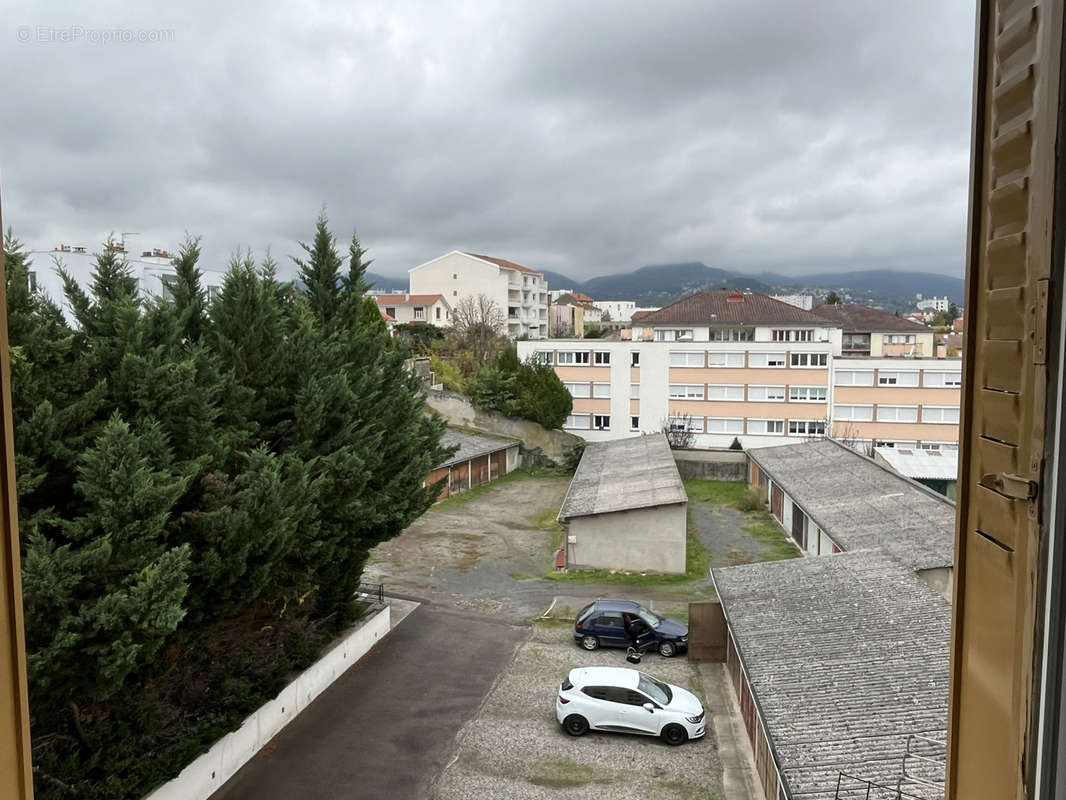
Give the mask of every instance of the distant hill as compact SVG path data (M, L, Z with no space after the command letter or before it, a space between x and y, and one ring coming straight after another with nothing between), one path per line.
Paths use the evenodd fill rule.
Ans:
M405 276L401 278L394 278L370 272L365 273L365 279L367 283L371 284L372 288L383 291L406 291L408 286L408 278Z

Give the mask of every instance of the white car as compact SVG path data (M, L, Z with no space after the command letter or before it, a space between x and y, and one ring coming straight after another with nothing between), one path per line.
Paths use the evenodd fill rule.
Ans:
M688 690L658 680L635 669L615 667L589 667L571 670L567 678L561 684L556 703L557 719L568 734L578 737L591 730L634 733L660 737L670 745L680 745L688 740L703 737L706 731L705 712L699 699Z

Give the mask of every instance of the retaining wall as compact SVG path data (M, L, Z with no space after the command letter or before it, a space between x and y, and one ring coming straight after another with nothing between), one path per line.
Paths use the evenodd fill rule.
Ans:
M446 391L428 391L425 404L436 411L451 425L475 429L488 434L495 434L522 440L523 463L530 461L529 455L542 454L553 462L560 463L568 449L583 440L579 437L560 430L549 430L532 421L507 416L495 411L483 411L475 408L468 397L458 393Z
M263 705L243 722L240 728L219 740L205 753L189 764L177 777L153 790L144 800L206 800L216 791L320 694L370 649L390 628L390 610L387 604L339 641L314 664L302 673L272 700Z
M682 479L697 478L704 478L727 481L747 481L747 457L744 451L723 449L719 450L674 450L673 455Z

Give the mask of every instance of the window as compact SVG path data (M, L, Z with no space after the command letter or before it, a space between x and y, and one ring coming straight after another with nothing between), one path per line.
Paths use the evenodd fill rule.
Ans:
M655 341L693 341L693 329L681 329L667 330L657 329L655 332Z
M755 368L780 368L785 366L786 360L785 353L749 353L749 366Z
M572 413L567 418L564 423L563 428L572 429L588 430L590 427L590 414L586 413Z
M845 333L842 337L842 351L864 351L869 355L871 340L871 335L867 333Z
M704 419L700 417L685 416L687 417L669 417L669 426L671 431L682 431L686 430L690 432L702 433L704 429Z
M670 351L670 367L701 367L705 366L704 355L702 351Z
M639 351L631 351L631 367L639 367L640 361L640 355Z
M813 341L813 329L774 329L772 332L772 341L779 342L808 342Z
M593 417L593 429L609 431L611 426L610 421L610 415L605 415L595 414Z
M457 290L453 290L453 297L456 297L458 293Z
M609 365L611 362L611 353L608 351L596 351L593 355L593 363L596 365Z
M874 447L910 448L915 448L915 441L887 440L883 440L875 439L873 442Z
M878 371L878 386L905 386L912 387L918 385L918 374L916 371L908 372L886 371Z
M751 434L761 434L776 435L783 434L784 430L784 421L779 419L775 420L771 419L748 419L748 432Z
M833 413L835 420L846 421L872 421L873 417L873 405L835 405Z
M874 374L872 370L864 370L860 371L852 370L840 370L834 372L834 384L838 386L872 386Z
M588 351L558 351L558 365L575 365L588 364L590 359Z
M741 418L720 418L706 417L706 433L740 434L744 434L744 420Z
M593 398L611 398L610 383L606 382L595 382L593 385Z
M785 397L785 386L780 386L749 385L748 390L748 401L784 401Z
M209 285L207 288L207 292L209 301L213 301L220 297L222 291L221 286L215 285ZM34 287L33 291L35 291L36 283L34 278Z
M791 353L791 366L798 368L808 368L825 367L827 364L827 354L823 353Z
M802 386L791 386L789 393L789 400L793 402L825 402L827 395L826 387Z
M395 318L396 316L396 311L395 307L386 307L385 312L388 316Z
M918 414L917 406L904 406L878 405L876 416L878 422L917 422Z
M630 399L640 399L640 383L630 383Z
M957 387L961 387L961 373L957 372L938 372L924 371L924 386L928 388Z
M744 401L744 385L726 385L708 384L706 399L718 401Z
M721 367L740 368L744 368L744 353L739 353L707 352L707 366L717 368Z
M716 329L711 329L709 339L715 342L747 342L754 341L754 328L718 328Z
M885 334L883 337L883 344L914 344L916 341L916 335L912 334Z
M590 398L590 388L588 383L582 382L565 382L564 386L573 398Z
M959 423L959 408L946 406L922 406L922 422L929 423Z
M30 270L27 275L27 288L30 293L35 293L37 290L37 280L36 271Z
M549 365L552 365L552 357L553 355L551 351L535 351L532 358L534 363Z
M806 435L810 436L825 435L826 425L824 421L808 420L789 420L789 431L790 435Z
M703 400L705 396L703 384L671 384L669 387L669 398L674 399Z
M639 430L639 416L631 416L631 425L630 429L633 431Z
M435 308L436 315L436 319L439 320L441 319L441 309L439 306Z

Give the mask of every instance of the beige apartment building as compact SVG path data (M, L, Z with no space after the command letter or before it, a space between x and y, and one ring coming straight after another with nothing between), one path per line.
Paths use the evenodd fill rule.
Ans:
M842 329L842 341L841 354L845 356L892 357L931 357L936 355L934 348L934 331L927 326L877 309L855 304L821 305L813 310L819 317L839 323Z
M539 339L548 336L548 286L542 272L503 259L458 251L452 251L409 270L410 291L414 294L441 294L454 311L465 298L478 298L481 294L493 301L504 316L507 335L514 339L524 337Z
M585 340L553 340L518 343L520 358L534 357L553 366L573 397L573 410L564 427L592 442L660 431L665 426L690 430L695 447L727 447L736 439L746 448L780 445L833 434L862 450L880 446L952 447L958 444L958 359L843 357L841 324L763 295L724 290L701 292L640 318L629 341Z

